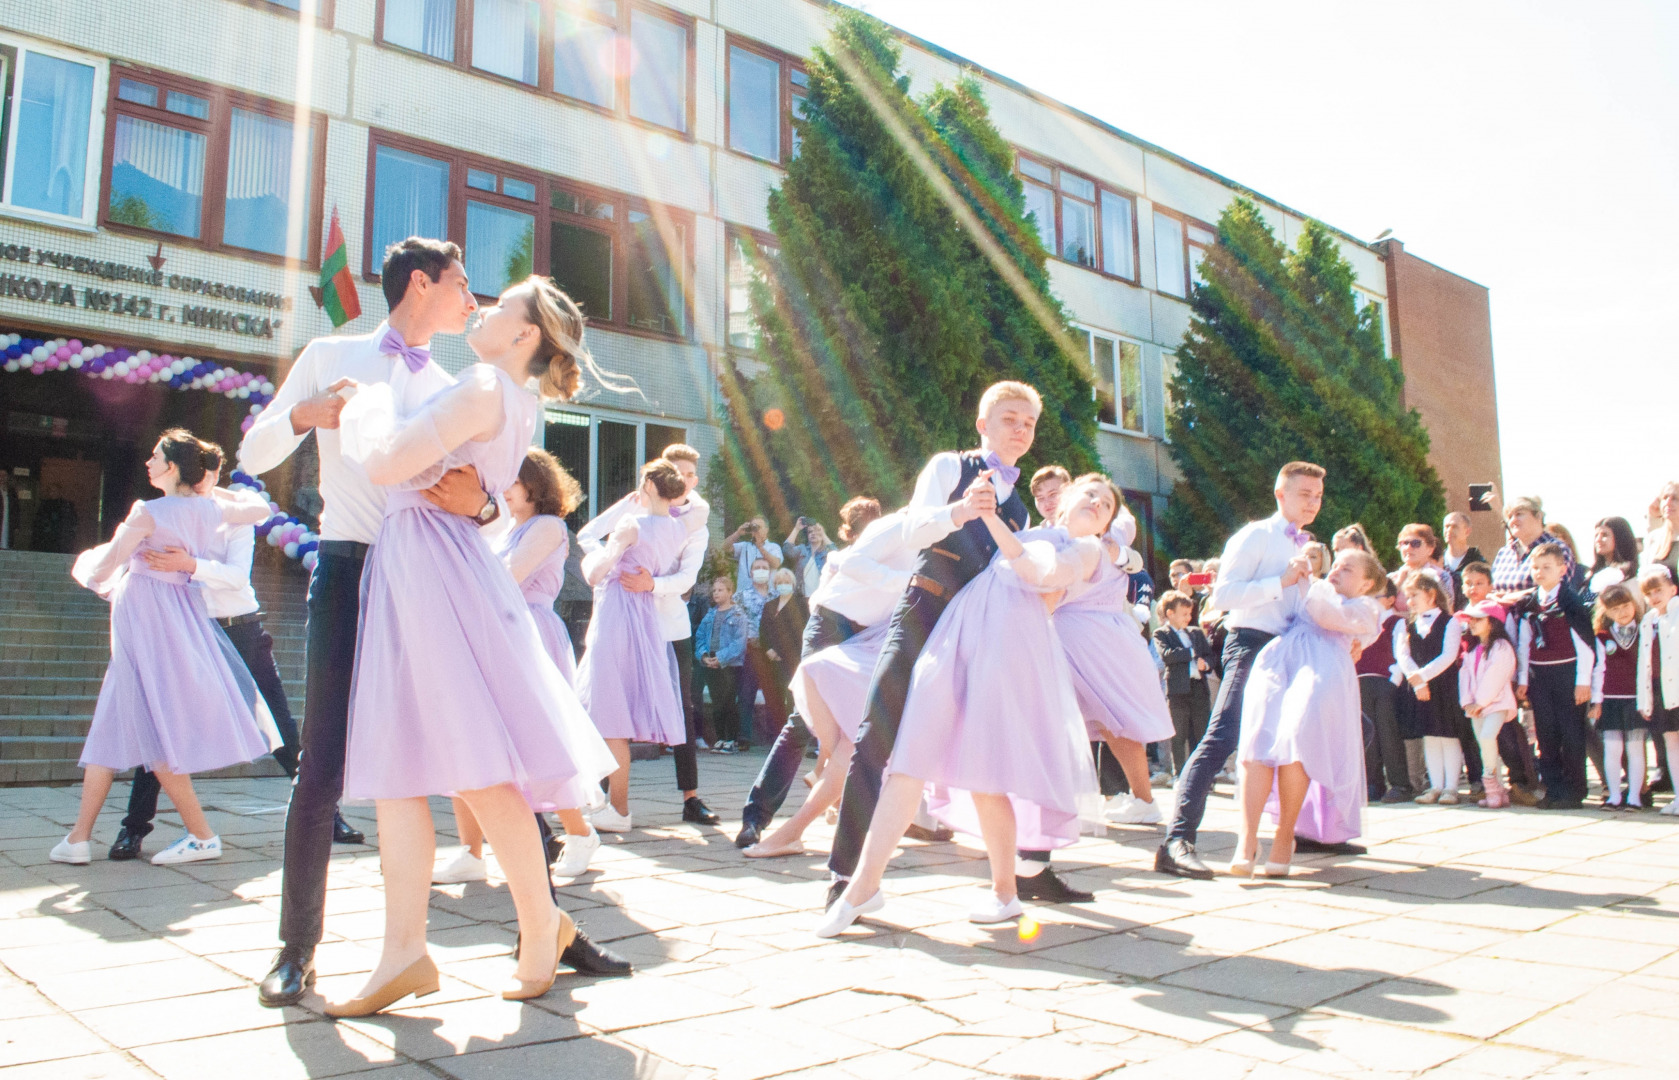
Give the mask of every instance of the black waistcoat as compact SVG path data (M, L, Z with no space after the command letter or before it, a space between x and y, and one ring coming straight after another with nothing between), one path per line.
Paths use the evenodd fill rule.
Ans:
M985 569L998 549L983 520L974 519L919 553L913 573L935 582L947 589L946 600ZM947 503L958 501L977 477L987 468L982 451L964 451L960 456L962 470L958 482L947 497ZM1009 497L998 506L998 515L1012 531L1018 532L1025 527L1028 519L1027 511L1017 492L1011 491Z

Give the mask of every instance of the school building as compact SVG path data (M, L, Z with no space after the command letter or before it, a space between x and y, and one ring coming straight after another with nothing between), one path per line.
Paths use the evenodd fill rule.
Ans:
M486 298L532 270L553 275L590 315L590 342L603 367L635 378L642 393L622 396L595 387L548 411L544 440L585 484L584 516L628 490L638 464L669 441L686 440L708 456L720 445L719 364L752 352L756 337L747 312L747 244L771 244L764 205L796 147L790 120L806 87L801 58L823 39L836 7L816 0L164 0L144 4L0 4L0 324L9 363L0 378L0 465L5 473L3 547L72 552L104 538L145 487L143 463L159 430L179 423L233 448L245 417L306 341L333 329L313 293L331 215L339 215L363 313L344 332L370 331L386 310L374 273L385 245L414 232L461 242L471 280ZM1018 171L1052 254L1051 281L1080 326L1102 402L1101 456L1146 525L1162 512L1174 482L1163 422L1173 353L1189 322L1187 298L1219 212L1238 193L1256 199L1286 243L1296 240L1301 213L921 40L905 37L905 65L916 93L970 71L982 80L998 127L1018 149ZM1411 379L1406 393L1428 420L1453 508L1465 507L1468 482L1500 479L1486 289L1405 254L1400 244L1340 237L1362 304L1377 305ZM265 479L286 509L307 516L320 505L307 454ZM461 340L434 346L450 370L469 361ZM1497 527L1477 514L1479 546L1496 547Z

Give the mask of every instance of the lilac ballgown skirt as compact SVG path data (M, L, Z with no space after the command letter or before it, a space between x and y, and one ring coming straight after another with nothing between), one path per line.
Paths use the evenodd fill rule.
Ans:
M1312 583L1303 608L1285 632L1265 646L1254 660L1245 689L1237 758L1274 767L1299 762L1311 780L1297 825L1296 834L1328 843L1342 843L1362 833L1361 815L1367 796L1360 690L1349 647L1356 638L1367 644L1379 633L1383 612L1369 597L1343 599L1325 580ZM1267 811L1275 817L1277 797L1274 787Z
M100 547L78 558L73 577L111 599L111 655L79 764L122 770L137 766L162 767L179 774L198 773L256 760L281 745L273 719L244 663L220 627L207 614L200 592L186 573L152 571L140 554L177 546L196 556L214 551L223 514L210 498L167 496L144 503L156 527L112 582L91 582L88 571Z
M526 576L520 586L545 648L568 683L575 686L577 666L576 656L567 627L554 608L564 584L565 569L570 549L569 530L565 540ZM509 533L501 549L504 559L514 550L539 517L533 517Z
M441 511L419 493L449 468L473 464L486 491L498 495L515 481L538 416L537 400L503 373L495 370L502 389L505 421L495 438L468 442L389 495L382 529L369 552L361 584L361 619L350 713L344 797L361 800L431 796L513 783L535 810L567 809L599 804L599 781L617 766L543 642L523 594L471 519ZM388 395L359 409L365 389L345 409L346 453L353 456L359 423L377 432L379 411L390 409Z
M1154 660L1127 601L1129 575L1104 558L1093 582L1074 584L1051 618L1071 669L1074 693L1091 739L1109 735L1145 744L1173 738L1174 728Z
M854 742L864 714L869 689L877 662L886 642L891 619L885 619L842 642L817 651L803 660L792 682L793 696L800 715L809 718L808 689L814 688L828 708L845 738Z
M1043 603L1043 594L1071 585L1079 564L1077 544L1059 527L1034 529L1019 533L1041 584L1033 585L999 555L951 601L916 662L903 719L888 769L928 781L928 810L954 827L976 835L980 828L969 793L1008 794L1015 809L1018 847L1042 851L1076 843L1082 821L1101 821L1101 801L1087 738L1063 647Z
M626 739L670 745L684 744L687 737L674 650L659 627L653 592L631 593L618 582L623 572L646 568L655 577L672 573L679 565L688 530L683 521L665 515L637 514L639 536L596 590L596 603L585 641L585 652L577 672L577 693L603 739Z

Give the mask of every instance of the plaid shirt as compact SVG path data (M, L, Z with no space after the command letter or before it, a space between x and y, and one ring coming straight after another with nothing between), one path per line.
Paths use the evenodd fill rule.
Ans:
M1531 571L1531 551L1543 543L1555 543L1562 548L1566 564L1564 581L1572 580L1575 570L1575 560L1568 546L1552 533L1544 532L1530 548L1523 549L1514 537L1496 553L1491 566L1492 589L1496 592L1507 592L1534 588L1534 581Z

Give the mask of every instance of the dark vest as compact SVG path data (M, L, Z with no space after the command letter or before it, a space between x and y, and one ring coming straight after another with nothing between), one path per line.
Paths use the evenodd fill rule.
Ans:
M997 546L983 521L976 518L919 553L912 573L937 583L948 591L943 599L948 599L985 569L997 551ZM946 498L946 503L957 502L986 467L981 451L967 451L960 455L962 470L958 482ZM1027 510L1016 491L998 506L998 515L1011 530L1017 532L1024 528L1028 520Z
M1632 647L1622 649L1611 634L1599 634L1596 639L1605 649L1603 692L1604 698L1636 698L1638 641L1635 637Z
M1390 612L1385 618L1381 626L1381 631L1376 641L1362 651L1360 658L1355 665L1355 670L1360 677L1370 676L1388 679L1395 660L1393 645L1394 622L1400 617Z
M1417 632L1415 621L1407 624L1409 650L1412 661L1420 668L1439 658L1444 648L1446 625L1451 616L1442 611L1436 616L1427 636L1421 635ZM1457 693L1455 667L1449 667L1429 682L1431 696L1450 690L1454 701Z

